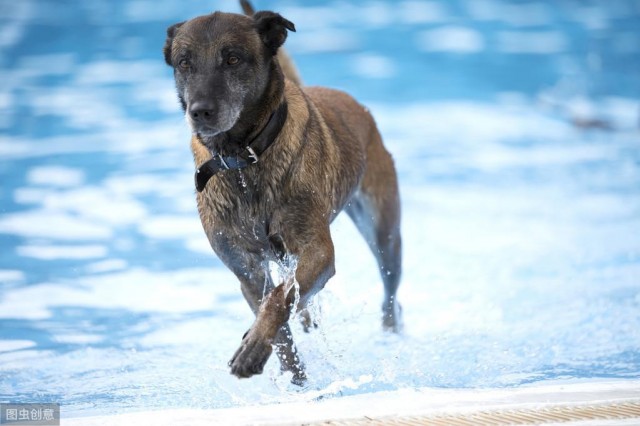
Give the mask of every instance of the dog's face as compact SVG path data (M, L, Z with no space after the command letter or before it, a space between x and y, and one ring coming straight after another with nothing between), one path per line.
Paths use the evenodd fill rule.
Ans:
M213 136L232 129L245 109L257 104L266 90L271 74L271 62L279 47L284 43L288 30L296 31L291 22L272 12L258 12L251 18L241 15L216 12L210 15L202 16L168 27L164 50L165 62L174 68L174 75L179 98L193 132L205 137Z

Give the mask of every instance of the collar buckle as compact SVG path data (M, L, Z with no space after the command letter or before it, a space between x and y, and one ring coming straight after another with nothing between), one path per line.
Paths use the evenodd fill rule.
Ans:
M247 146L246 150L249 152L249 157L252 161L251 165L252 164L254 164L258 163L259 159L259 157L257 153L255 152L251 146Z

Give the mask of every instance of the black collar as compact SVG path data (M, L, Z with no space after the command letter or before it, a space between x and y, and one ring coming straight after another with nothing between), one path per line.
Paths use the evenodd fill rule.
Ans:
M288 106L285 100L272 115L266 125L260 132L247 146L243 151L234 156L223 156L218 153L213 155L211 159L199 166L195 173L195 185L198 192L202 192L206 186L211 177L221 171L231 169L242 169L251 164L258 163L260 157L271 145L275 140L286 122Z

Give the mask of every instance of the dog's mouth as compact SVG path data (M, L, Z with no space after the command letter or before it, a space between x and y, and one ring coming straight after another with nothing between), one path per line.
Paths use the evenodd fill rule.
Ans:
M215 127L202 123L195 122L188 113L185 114L185 118L193 134L203 137L213 137L223 132Z
M201 137L213 137L218 135L223 132L217 129L205 128L199 128L197 129L193 128L192 130L194 134L195 134Z

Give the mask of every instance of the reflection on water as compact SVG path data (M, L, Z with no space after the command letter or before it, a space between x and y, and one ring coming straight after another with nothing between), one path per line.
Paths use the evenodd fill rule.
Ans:
M4 77L0 95L0 399L18 402L58 401L68 415L173 407L217 407L319 398L410 387L500 387L557 379L640 378L640 146L638 141L640 4L630 0L590 6L580 2L357 2L259 2L258 7L278 10L299 28L286 41L307 83L344 88L371 107L399 169L403 202L404 274L399 296L405 313L406 335L399 337L380 333L382 289L373 259L348 219L339 216L334 227L338 273L310 308L320 319L320 328L309 335L293 327L311 379L305 389L294 388L271 359L263 375L246 381L230 376L226 364L252 320L235 279L212 254L195 212L188 134L161 51L167 25L210 10L211 2L91 1L60 7L59 1L21 1L0 5L0 68ZM223 1L215 8L236 11L236 3Z

